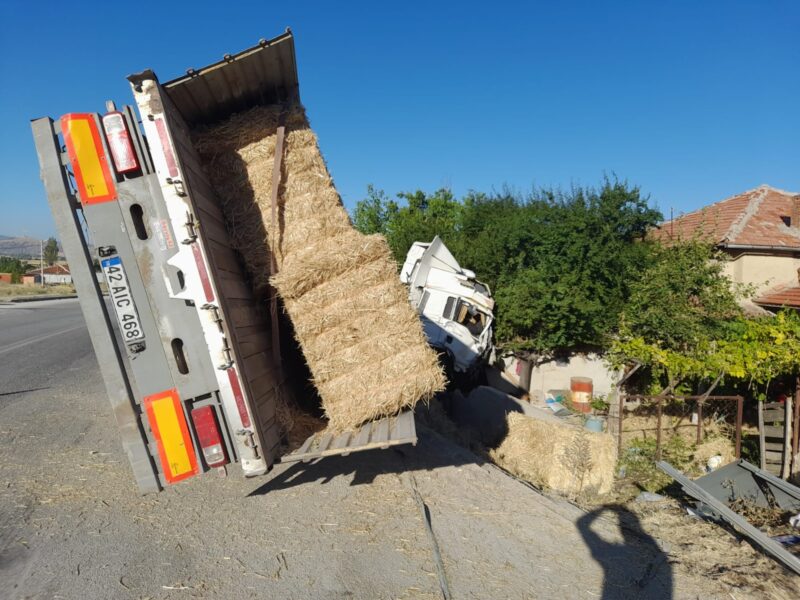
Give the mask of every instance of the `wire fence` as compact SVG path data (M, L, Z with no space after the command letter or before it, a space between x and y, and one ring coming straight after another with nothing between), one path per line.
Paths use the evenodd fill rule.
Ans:
M743 396L672 396L620 395L618 411L618 449L621 456L625 439L640 436L645 437L654 436L656 448L656 459L660 461L665 441L674 436L681 436L686 440L695 444L700 444L708 433L720 434L731 439L735 447L735 455L737 459L741 456Z

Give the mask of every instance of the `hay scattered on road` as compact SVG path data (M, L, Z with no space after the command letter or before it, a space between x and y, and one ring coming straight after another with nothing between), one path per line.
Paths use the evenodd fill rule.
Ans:
M608 434L591 432L583 428L541 420L512 412L507 415L508 433L499 447L491 452L492 459L505 469L522 478L571 497L608 494L613 488L616 459L616 444L614 438Z
M280 294L309 367L333 431L354 428L369 420L398 413L444 388L445 380L435 353L427 345L419 319L410 306L386 241L382 236L365 236L354 229L342 204L301 105L287 107L256 107L195 135L194 142L221 203L233 242L243 257L256 292L266 293L271 282ZM278 192L279 218L273 227L271 197L277 126L282 117L286 128L281 185ZM278 270L270 279L271 250L275 253Z

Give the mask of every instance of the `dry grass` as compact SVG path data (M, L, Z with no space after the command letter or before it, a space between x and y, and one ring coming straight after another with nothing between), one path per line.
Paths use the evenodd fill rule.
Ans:
M605 495L613 489L616 460L616 441L609 434L592 432L580 427L540 420L512 412L507 417L508 433L500 446L491 452L492 459L498 464L517 476L570 497Z
M268 295L270 283L278 290L292 323L333 431L351 429L373 419L396 414L444 388L445 381L435 353L428 347L419 320L409 304L385 239L381 236L365 236L354 229L336 191L301 105L284 108L275 106L254 108L195 135L194 142L219 197L235 247L243 256L256 292ZM279 217L273 225L271 198L277 127L282 114L286 128L281 185L278 191ZM279 268L270 278L271 251Z
M10 297L44 295L66 295L75 294L75 288L71 285L48 285L43 287L39 285L28 286L20 284L16 284L0 283L0 297Z
M693 453L693 465L695 472L704 473L709 459L717 455L721 456L722 460L721 465L727 464L735 460L735 445L728 437L707 437L703 442L695 446Z
M704 577L730 587L734 598L765 598L784 600L797 597L798 578L785 569L774 560L754 548L747 542L734 536L726 528L716 524L691 518L674 500L658 503L628 503L627 508L637 516L643 529L649 534L670 544L670 562L675 569Z

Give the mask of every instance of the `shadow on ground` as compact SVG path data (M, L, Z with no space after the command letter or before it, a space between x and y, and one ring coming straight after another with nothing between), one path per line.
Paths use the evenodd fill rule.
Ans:
M600 507L580 517L576 525L595 561L604 569L604 579L601 599L606 600L637 598L647 598L653 600L671 600L673 587L672 569L666 553L661 549L656 540L644 531L637 516L617 504L608 504ZM609 520L609 516L617 523L623 542L614 542L605 540L593 530L592 523L599 519Z
M277 470L276 474L266 483L249 494L251 496L267 494L271 491L286 489L301 485L313 483L327 483L338 477L352 476L351 486L371 484L378 475L389 473L398 474L409 471L429 471L445 467L469 464L483 464L483 460L478 456L454 444L445 442L435 433L418 425L419 443L415 446L400 446L384 450L373 450L354 453L348 456L330 457L308 462L298 462L281 471Z

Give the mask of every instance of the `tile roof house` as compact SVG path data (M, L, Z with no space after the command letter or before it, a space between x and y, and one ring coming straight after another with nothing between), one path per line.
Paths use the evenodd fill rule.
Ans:
M43 275L45 284L67 284L72 283L71 273L68 265L60 264L56 264L51 266L46 267L42 270L38 269L33 269L24 275L29 276L34 276L35 283L39 283L39 278Z
M652 235L666 244L695 238L715 243L717 247L729 255L731 260L726 266L729 277L736 282L753 285L756 289L755 305L775 311L783 306L800 309L800 195L763 185L757 188L715 203L662 224Z

